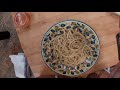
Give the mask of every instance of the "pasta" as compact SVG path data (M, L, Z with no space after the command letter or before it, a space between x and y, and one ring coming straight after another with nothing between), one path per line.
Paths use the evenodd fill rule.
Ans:
M52 44L53 46L52 48L54 52L53 53L54 57L54 61L58 60L63 64L67 65L68 66L75 66L83 62L89 54L87 54L87 51L90 51L89 48L90 50L89 46L86 45L86 40L84 36L80 33L74 30L75 31L71 30L64 30L63 32L65 33L62 35L57 36L52 40L48 43L46 44ZM51 49L51 47L48 47L48 49Z

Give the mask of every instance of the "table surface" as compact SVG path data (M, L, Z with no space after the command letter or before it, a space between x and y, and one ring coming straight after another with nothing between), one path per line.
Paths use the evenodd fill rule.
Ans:
M116 38L116 34L120 32L119 27L119 16L109 12L31 12L32 17L31 18L31 23L29 28L25 29L21 29L16 27L16 29L21 45L26 56L28 60L28 62L35 77L46 76L52 75L56 75L56 73L54 72L45 64L41 55L41 49L40 47L42 39L45 33L50 27L56 23L60 22L60 21L72 19L73 20L79 20L86 23L92 27L97 34L100 40L100 45L101 49L100 51L100 55L96 64L89 70L85 73L79 76L85 77L90 73L115 65L119 62L118 58L118 54ZM16 12L12 13L13 19Z

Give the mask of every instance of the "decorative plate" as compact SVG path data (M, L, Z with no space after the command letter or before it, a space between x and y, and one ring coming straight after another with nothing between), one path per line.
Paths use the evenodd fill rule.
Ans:
M68 21L63 21L56 24L51 27L46 33L43 38L42 43L42 53L43 59L48 66L54 71L57 73L68 76L77 76L81 74L86 72L87 71L94 65L98 58L100 50L100 43L98 38L96 34L92 28L86 24L80 21L72 20L66 20Z

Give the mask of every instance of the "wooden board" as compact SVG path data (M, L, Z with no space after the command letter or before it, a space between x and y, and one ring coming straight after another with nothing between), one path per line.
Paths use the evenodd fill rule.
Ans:
M114 12L115 14L120 15L120 12Z
M100 48L101 46L100 54L99 58L96 64L88 71L80 76L85 77L90 73L115 65L119 62L118 59L118 55L116 38L116 34L120 32L119 29L119 18L118 16L108 12L31 12L32 14L32 21L29 29L20 30L19 28L16 28L17 33L22 47L26 56L27 56L29 64L35 77L46 76L50 75L54 75L57 74L50 69L48 67L44 62L41 55L41 42L44 35L47 30L53 25L61 21L66 20L72 19L73 20L79 20L86 23L92 27L97 34L100 40ZM12 13L14 19L14 17L15 13Z

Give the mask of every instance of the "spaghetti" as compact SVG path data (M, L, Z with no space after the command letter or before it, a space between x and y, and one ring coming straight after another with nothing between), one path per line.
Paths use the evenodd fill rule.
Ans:
M55 37L54 38L54 39L49 42L45 43L46 45L46 46L50 46L48 45L52 44L52 47L47 47L47 51L48 50L52 50L51 49L53 50L54 60L55 61L59 60L60 61L64 64L68 66L75 66L81 63L86 60L87 55L88 57L87 51L90 51L90 49L89 45L86 44L86 40L84 36L82 34L75 30L74 31L72 30L63 30L64 34L63 35L59 35ZM88 49L85 49L86 48ZM90 57L90 54L89 55Z

